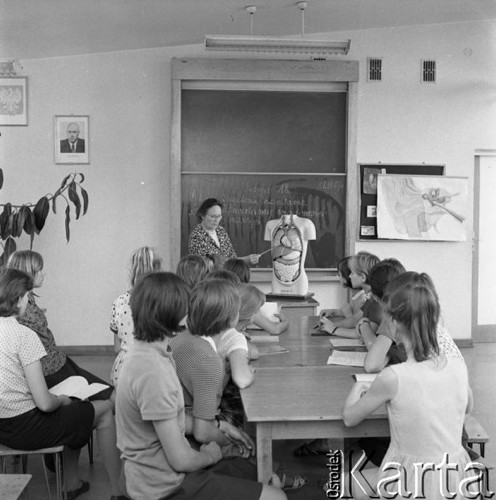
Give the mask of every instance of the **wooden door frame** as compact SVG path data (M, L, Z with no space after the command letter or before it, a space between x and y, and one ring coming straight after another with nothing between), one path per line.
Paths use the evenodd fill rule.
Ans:
M479 218L480 212L479 208L480 188L480 171L481 157L496 157L496 150L482 149L475 150L474 173L473 232L472 280L472 338L474 342L496 342L496 325L478 325L479 273Z
M338 83L347 84L346 163L346 204L345 255L351 255L356 252L354 247L358 232L357 222L358 190L356 150L359 65L358 61L338 60L319 61L297 60L238 59L200 58L173 58L171 62L172 74L171 152L171 193L170 206L171 214L176 214L181 204L181 93L183 88L199 82L204 87L219 89L228 89L237 83L257 84L261 89L296 90L310 91L320 84ZM170 241L170 269L175 269L180 259L181 217L173 217L171 224ZM335 280L336 272L320 270L312 274L312 281L320 281ZM263 276L263 281L269 282L272 270L262 270L258 273Z

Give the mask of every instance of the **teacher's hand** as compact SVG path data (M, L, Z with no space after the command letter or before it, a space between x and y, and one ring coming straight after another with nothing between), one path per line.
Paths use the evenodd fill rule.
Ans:
M260 254L251 254L247 256L248 259L248 263L254 265L258 264L260 258Z

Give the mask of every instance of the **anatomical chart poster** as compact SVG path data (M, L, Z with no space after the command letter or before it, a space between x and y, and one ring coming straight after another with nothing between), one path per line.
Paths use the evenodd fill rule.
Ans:
M468 183L468 179L464 177L428 176L379 174L377 180L377 224L378 238L401 240L454 241L465 241L467 236Z

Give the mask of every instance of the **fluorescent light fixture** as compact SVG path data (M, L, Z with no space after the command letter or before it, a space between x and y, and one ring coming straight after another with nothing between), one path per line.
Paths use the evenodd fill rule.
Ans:
M270 52L295 53L321 55L340 54L344 55L348 53L350 46L350 40L339 41L321 40L316 40L304 38L292 38L270 37L248 36L222 35L206 35L205 40L205 47L209 50L238 51Z

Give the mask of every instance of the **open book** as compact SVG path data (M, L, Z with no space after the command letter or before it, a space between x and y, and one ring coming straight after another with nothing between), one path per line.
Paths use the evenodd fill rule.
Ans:
M65 379L65 380L49 389L49 392L57 396L61 395L65 395L83 400L109 388L111 386L105 384L97 383L88 384L87 380L81 376L72 376Z
M366 352L346 351L340 351L334 350L327 360L327 364L332 364L350 366L354 366L363 367L367 353Z

